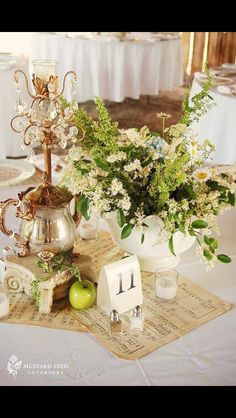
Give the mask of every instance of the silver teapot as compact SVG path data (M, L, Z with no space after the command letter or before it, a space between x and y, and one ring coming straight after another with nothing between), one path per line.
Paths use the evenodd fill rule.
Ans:
M69 203L73 197L67 190L50 184L45 177L42 183L35 188L31 187L24 192L18 194L19 199L8 199L0 203L0 229L5 235L15 238L15 246L20 250L19 255L24 256L28 254L38 254L42 252L49 252L55 254L62 252L66 252L72 249L75 243L76 235L76 224L79 219L73 219L69 209ZM5 221L6 210L12 205L16 207L16 217L22 219L18 233L7 228Z

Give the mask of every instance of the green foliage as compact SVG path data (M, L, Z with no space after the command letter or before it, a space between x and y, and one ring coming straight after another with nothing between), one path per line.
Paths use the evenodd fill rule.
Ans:
M43 270L45 274L39 278L35 279L32 283L32 296L37 307L39 307L40 295L39 284L43 281L47 280L51 277L52 273L62 273L65 271L69 271L73 276L79 280L81 280L81 275L79 267L76 263L73 262L73 256L71 252L61 252L52 257L48 263L42 262L40 259L37 263L38 267L39 267Z
M173 235L178 231L184 234L188 233L195 238L201 248L199 254L203 255L209 266L217 258L221 261L222 255L216 256L215 252L218 247L218 241L207 234L214 232L215 224L211 216L209 223L204 220L210 215L217 215L224 208L235 205L235 197L232 176L228 174L207 173L205 179L197 176L199 167L205 169L203 165L215 148L207 138L201 145L197 141L195 135L190 132L188 126L211 108L213 101L209 94L212 80L210 74L206 71L206 80L200 93L194 96L191 101L186 95L183 105L183 114L178 124L171 126L164 131L164 139L156 132L150 132L146 126L140 129L119 130L117 123L112 121L108 111L102 101L96 96L95 101L98 117L95 121L81 108L73 110L72 121L85 132L85 138L72 151L65 179L63 185L68 188L74 194L81 196L76 208L85 218L89 219L90 204L104 216L109 212L117 212L117 221L121 229L121 238L125 239L131 234L134 227L138 227L141 232L141 244L145 238L145 217L156 214L161 218L164 224L164 231L163 236L165 240L169 239L169 249L174 256ZM63 109L71 105L62 97L61 104ZM201 231L205 229L209 230L204 235ZM43 263L42 268L47 268Z
M79 199L76 204L76 211L81 213L87 221L88 220L90 219L89 208L90 202L88 198L83 195L79 198Z
M209 251L205 249L203 253L205 258L208 260L211 260L212 259L212 255Z
M198 229L203 229L208 227L208 223L206 221L202 220L196 220L194 221L193 221L191 225L193 227L191 228Z
M200 115L204 115L210 109L205 104L206 98L211 100L214 106L213 99L209 93L210 89L212 85L212 78L208 70L204 73L206 74L206 78L202 88L200 92L193 97L190 102L189 97L190 90L186 93L182 106L183 114L180 120L180 123L187 125L187 126L191 124L194 119L198 120Z
M128 224L124 226L121 232L121 238L124 239L126 238L131 234L133 227L131 224Z
M236 198L235 200L235 194L234 193L228 192L228 202L233 206L235 206L235 202Z
M32 282L32 296L34 300L36 306L39 307L40 299L40 292L38 286L40 282L40 281L41 280L37 279L33 281Z
M125 218L123 210L120 207L117 211L117 219L118 225L122 228L125 224L126 221Z
M113 123L111 120L109 113L101 99L95 96L95 100L96 108L98 112L98 122L94 127L94 134L96 139L106 146L113 152L118 151L118 148L116 139L118 135L118 124L117 122Z
M143 244L145 239L145 235L146 234L142 233L141 238L141 244Z
M186 199L189 201L190 201L196 198L196 194L193 189L193 186L190 184L184 184L180 186L178 190L177 188L176 199L177 201L181 201L182 199Z
M173 235L172 234L171 238L170 238L168 243L170 251L175 257L176 255L174 249L173 239Z
M231 258L228 256L223 254L219 254L218 256L217 254L217 258L220 262L225 263L229 263L231 262Z

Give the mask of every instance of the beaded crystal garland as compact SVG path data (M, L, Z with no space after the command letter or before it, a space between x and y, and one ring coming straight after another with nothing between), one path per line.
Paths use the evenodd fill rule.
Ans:
M16 101L15 107L16 115L11 122L11 126L14 131L21 134L21 146L23 150L27 150L28 158L31 162L35 162L35 156L34 147L42 146L44 150L45 160L45 170L49 177L49 182L51 175L51 148L60 148L65 149L70 141L73 145L78 141L82 140L84 136L84 131L81 127L82 137L79 138L78 124L76 125L72 122L73 113L78 107L76 99L76 91L77 83L76 74L72 71L67 72L64 77L62 90L58 94L58 77L54 75L50 75L46 81L33 74L32 82L36 93L34 96L29 90L28 81L24 72L20 70L16 70L14 74ZM71 104L71 108L62 109L60 99L64 91L66 80L70 74L70 92L72 99ZM25 81L28 94L33 99L30 108L21 98L21 91L22 83L19 75L22 75Z

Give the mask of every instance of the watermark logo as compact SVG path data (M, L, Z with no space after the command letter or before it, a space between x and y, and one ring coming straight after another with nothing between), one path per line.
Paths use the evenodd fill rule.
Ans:
M63 375L66 369L70 368L68 364L56 363L23 363L14 353L9 359L7 365L7 369L10 375L15 379L17 376L20 369L21 369L20 373L26 373L29 375L48 375L46 376L53 375Z
M12 375L13 378L17 378L16 377L18 373L19 368L20 369L22 365L22 361L18 359L16 355L12 355L9 359L7 366L7 369L10 375Z

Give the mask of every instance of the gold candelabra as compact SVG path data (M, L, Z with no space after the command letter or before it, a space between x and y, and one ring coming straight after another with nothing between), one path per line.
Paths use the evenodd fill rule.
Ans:
M61 91L58 93L58 78L56 74L56 61L34 61L35 70L32 78L35 94L30 93L28 79L23 70L15 70L14 75L16 90L16 115L11 121L11 126L14 131L22 135L22 149L27 148L32 156L34 146L42 146L44 153L44 172L41 184L36 187L30 187L24 192L18 194L19 199L12 198L0 203L0 230L7 236L15 239L15 245L20 251L19 255L23 256L34 253L42 255L54 254L61 251L69 251L73 247L76 236L76 227L68 206L73 196L66 190L52 184L52 173L51 154L53 148L66 148L69 141L75 144L83 139L85 133L83 128L73 122L74 109L78 106L76 98L76 75L74 71L69 71L65 74ZM10 206L16 206L16 216L22 220L18 234L6 226L6 212ZM29 109L21 97L21 75L25 81L27 93L33 99ZM71 85L72 103L67 103L62 96L65 89L66 81L69 75L71 76ZM80 130L83 135L78 135Z
M14 131L22 134L22 148L30 147L30 154L34 153L33 149L33 145L37 146L41 145L44 151L44 165L47 176L47 180L50 184L52 180L51 153L52 148L66 148L68 141L72 140L72 143L83 140L85 133L81 126L79 128L83 134L79 138L78 125L73 122L73 109L78 106L75 96L76 94L76 75L74 71L69 71L65 74L61 91L58 94L58 77L55 73L56 61L34 61L35 68L35 72L32 77L32 82L35 90L35 94L30 93L28 80L26 74L21 70L14 71L14 77L16 88L16 110L17 114L11 121L11 126ZM70 107L63 108L61 100L65 89L67 77L71 75L71 92L73 99ZM20 95L21 91L20 82L20 74L25 79L27 93L33 99L29 109L27 108L26 103L21 100Z

